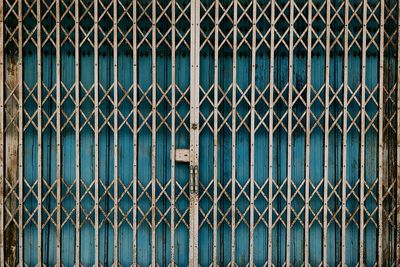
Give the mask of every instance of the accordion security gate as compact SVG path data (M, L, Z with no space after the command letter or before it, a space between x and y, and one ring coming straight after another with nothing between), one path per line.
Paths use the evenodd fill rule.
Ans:
M400 142L399 127L400 32L399 3L393 0L171 0L0 0L0 152L0 266L45 265L200 266L303 266L394 266L400 264L399 167Z

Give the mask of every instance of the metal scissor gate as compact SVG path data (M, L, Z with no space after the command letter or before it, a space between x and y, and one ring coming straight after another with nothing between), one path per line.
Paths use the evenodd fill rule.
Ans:
M400 111L400 37L400 5L396 0L38 0L0 0L0 266L275 266L400 266Z

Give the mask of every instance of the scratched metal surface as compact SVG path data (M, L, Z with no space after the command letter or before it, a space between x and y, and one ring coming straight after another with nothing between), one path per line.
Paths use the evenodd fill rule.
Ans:
M391 0L214 0L93 0L0 0L0 148L1 152L0 177L0 266L28 265L139 266L304 266L394 266L400 264L399 235L399 113L400 32L399 3ZM187 162L175 161L175 149L191 149Z

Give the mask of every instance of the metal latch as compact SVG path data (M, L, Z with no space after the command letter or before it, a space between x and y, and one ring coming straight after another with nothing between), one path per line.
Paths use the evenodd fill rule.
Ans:
M178 162L189 162L190 160L190 154L189 149L175 149L175 161ZM172 149L171 152L171 159L173 159L172 154Z
M198 193L199 186L198 171L198 166L196 165L194 166L190 166L190 192L196 194Z

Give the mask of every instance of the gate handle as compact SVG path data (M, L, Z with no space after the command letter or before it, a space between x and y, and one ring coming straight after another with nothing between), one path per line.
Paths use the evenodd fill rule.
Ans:
M190 167L190 192L196 194L198 193L199 184L198 173L198 166L196 165Z

